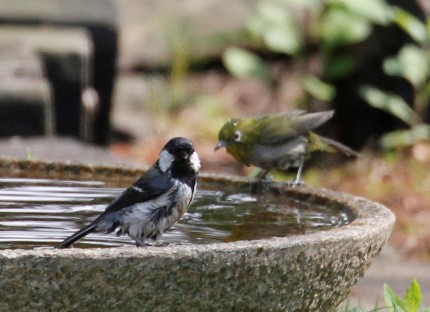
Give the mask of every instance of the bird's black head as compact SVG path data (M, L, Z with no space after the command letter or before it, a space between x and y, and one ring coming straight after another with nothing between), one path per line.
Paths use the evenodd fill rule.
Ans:
M188 139L181 137L177 137L170 139L163 149L164 150L168 151L173 157L185 159L190 157L194 150L192 142Z
M160 169L164 172L170 168L175 165L181 167L186 166L197 173L200 167L200 162L197 154L194 149L192 142L188 139L181 137L175 137L170 140L164 147L160 155L158 162Z

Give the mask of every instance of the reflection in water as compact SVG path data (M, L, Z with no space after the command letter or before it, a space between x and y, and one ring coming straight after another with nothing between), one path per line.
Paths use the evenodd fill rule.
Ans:
M172 229L165 233L159 242L180 244L226 242L283 236L295 234L303 234L343 225L349 222L347 212L280 197L267 197L243 193L229 194L219 191L200 190L188 212L184 216ZM88 182L26 179L0 179L0 248L33 248L52 247L77 230L90 222L102 212L105 208L123 189L106 187L101 182L93 181ZM73 245L77 247L104 247L134 245L133 241L127 236L118 237L112 234L93 233Z

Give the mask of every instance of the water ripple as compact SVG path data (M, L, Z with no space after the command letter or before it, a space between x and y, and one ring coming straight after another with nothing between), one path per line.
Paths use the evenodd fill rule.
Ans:
M348 215L343 211L334 211L324 206L313 206L305 203L283 198L281 203L278 199L269 199L244 193L229 194L219 191L199 190L192 206L179 222L170 230L165 233L159 243L182 244L222 242L309 233L343 225L349 222ZM0 249L9 248L45 248L52 247L97 217L106 207L124 189L107 187L98 181L65 181L41 179L16 179L0 178ZM114 234L106 235L99 233L93 233L76 243L76 247L106 247L132 245L133 241L127 236L118 237Z

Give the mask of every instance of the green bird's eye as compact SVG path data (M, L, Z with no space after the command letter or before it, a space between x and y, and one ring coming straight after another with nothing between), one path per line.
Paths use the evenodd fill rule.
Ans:
M240 142L240 141L242 137L242 133L239 131L235 131L234 135L233 136L233 141L236 142Z

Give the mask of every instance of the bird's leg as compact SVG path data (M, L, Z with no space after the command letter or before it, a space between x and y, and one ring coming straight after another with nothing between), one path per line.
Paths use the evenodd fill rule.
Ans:
M305 183L300 179L301 177L302 171L304 164L305 157L304 154L301 154L299 160L299 167L296 176L293 181L288 182L288 186L293 187L300 185Z
M257 183L264 182L271 182L272 180L272 178L271 177L267 177L268 172L269 174L270 169L264 169L257 167L248 175L248 179Z
M257 180L259 182L267 181L270 182L272 179L269 177L268 179L267 174L269 173L270 169L268 169L263 171L262 172L258 177Z
M270 171L268 170L263 171L263 170L264 169L256 167L248 176L248 179L252 181L261 182L265 179L267 174Z
M252 172L254 178L250 183L250 193L253 194L264 191L272 180L271 177L267 177L267 175L270 170L265 170L261 168L258 168ZM253 172L257 171L257 173L256 174Z
M143 240L135 240L136 246L137 247L143 247L152 246L151 244L145 243L145 241Z

